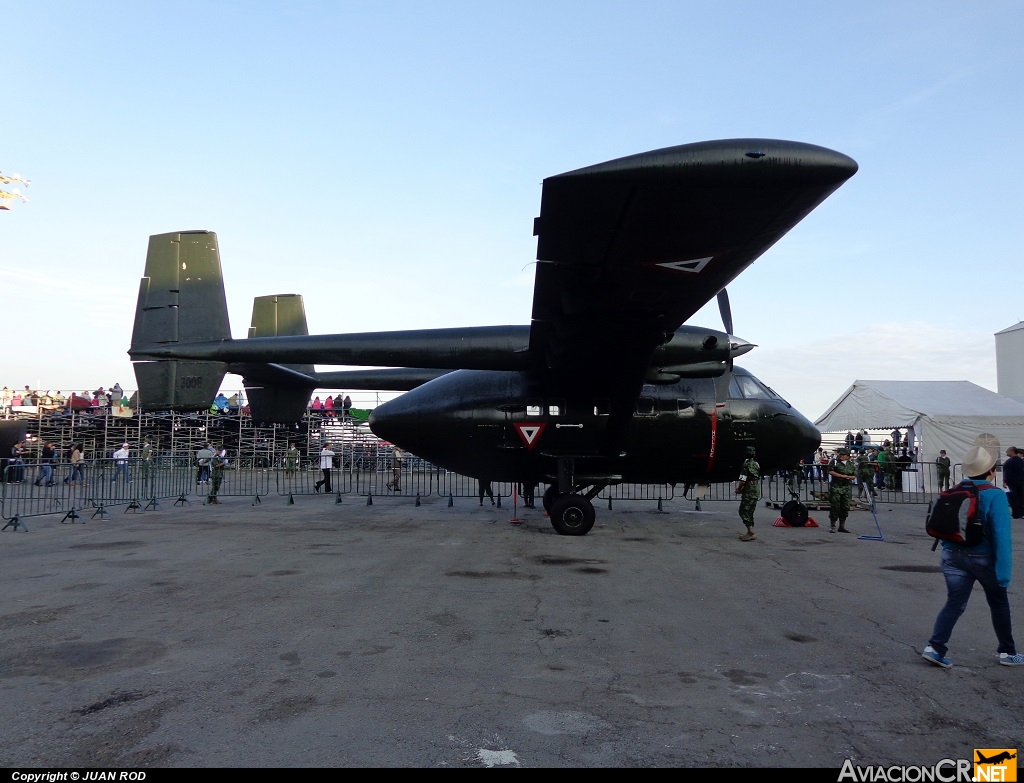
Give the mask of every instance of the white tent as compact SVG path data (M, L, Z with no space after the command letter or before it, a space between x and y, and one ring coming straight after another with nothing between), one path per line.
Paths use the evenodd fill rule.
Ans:
M932 462L943 448L954 463L958 463L980 434L992 434L1000 441L1000 455L1009 446L1024 447L1024 404L966 381L889 381L857 380L815 423L822 432L827 433L872 429L913 428L920 452L920 461Z

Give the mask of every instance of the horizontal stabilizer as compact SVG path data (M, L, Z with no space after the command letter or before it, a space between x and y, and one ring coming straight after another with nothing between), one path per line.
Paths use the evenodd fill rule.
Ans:
M246 386L282 385L287 386L301 386L311 390L317 387L318 381L315 375L298 371L291 365L284 365L273 363L231 363L226 365L228 372L243 376Z
M251 414L254 421L265 422L291 423L300 421L309 405L311 388L306 386L286 386L276 385L250 386L247 380L246 387Z
M320 372L316 374L317 388L336 389L394 391L409 391L452 371L421 368L382 368L384 369L347 370L328 372Z
M225 367L222 363L178 360L138 362L133 364L139 388L139 403L148 410L171 410L194 411L208 408L217 394L225 375Z

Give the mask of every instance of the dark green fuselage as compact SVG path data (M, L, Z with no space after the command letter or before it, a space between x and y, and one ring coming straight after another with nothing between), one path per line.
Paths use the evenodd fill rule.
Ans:
M376 408L369 422L375 434L441 467L474 477L505 481L547 481L558 475L558 459L572 458L580 483L594 483L604 480L641 483L705 483L735 479L746 455L746 446L756 446L759 461L767 472L788 467L819 446L820 435L814 425L747 372L736 367L727 400L716 406L714 379L683 379L674 384L644 385L627 427L610 443L608 401L588 393L559 394L537 374L528 371L488 372L462 370L445 375Z

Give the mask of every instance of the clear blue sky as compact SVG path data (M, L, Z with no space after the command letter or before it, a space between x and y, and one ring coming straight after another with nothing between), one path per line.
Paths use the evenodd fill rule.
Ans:
M705 139L759 136L807 141L847 153L860 162L860 172L730 286L736 333L760 346L741 362L810 416L817 417L856 378L967 380L995 389L994 332L1021 320L1021 153L1024 4L1014 0L828 3L700 2L309 2L45 3L5 0L0 6L5 55L0 171L29 177L31 202L0 213L0 290L5 312L0 385L57 388L136 385L125 353L149 234L206 227L219 233L234 335L244 337L254 294L303 293L312 332L335 332L515 323L529 321L535 244L532 232L543 177L628 154ZM692 322L721 326L713 306Z

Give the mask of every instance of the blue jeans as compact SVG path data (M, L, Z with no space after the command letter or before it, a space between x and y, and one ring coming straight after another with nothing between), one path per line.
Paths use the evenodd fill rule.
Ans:
M36 486L45 481L48 485L53 483L53 468L51 464L47 463L42 463L39 467L39 473L35 482Z
M965 610L975 582L981 582L990 609L993 625L999 644L998 653L1016 654L1016 649L1012 634L1010 608L1006 588L999 586L995 572L995 556L991 554L979 554L960 549L944 549L942 555L942 568L948 591L947 601L937 618L929 645L941 655L946 655L947 644L957 621Z

